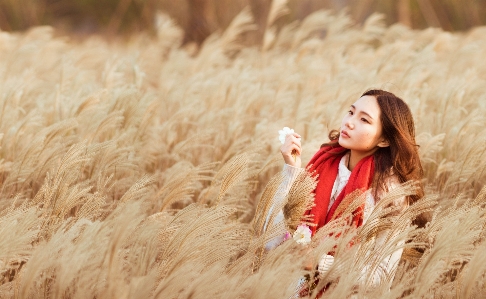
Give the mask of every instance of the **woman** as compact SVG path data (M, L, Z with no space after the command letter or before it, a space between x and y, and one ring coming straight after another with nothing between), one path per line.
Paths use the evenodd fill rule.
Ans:
M317 176L318 181L315 191L315 206L307 213L312 216L315 226L311 227L312 235L336 216L336 211L342 210L341 204L347 195L357 190L366 191L370 189L373 191L367 192L365 204L355 212L351 223L358 228L365 222L382 195L402 183L412 180L418 182L419 187L416 194L394 202L394 204L402 208L416 201L424 195L420 182L423 172L418 153L418 146L415 141L414 121L409 108L405 102L390 92L379 90L369 90L362 95L351 107L344 117L339 131L334 130L329 134L330 142L322 145L307 165L307 170ZM284 169L285 178L283 189L288 191L298 174L303 171L301 167L301 158L302 151L299 134L295 133L287 135L280 151L285 162ZM372 283L378 283L382 277L393 277L403 250L399 249L383 260L377 270L372 273ZM333 256L325 255L319 264L319 272L325 272L333 262ZM375 247L383 245L387 231L383 231L376 236ZM420 226L424 225L426 220L421 216L413 221Z

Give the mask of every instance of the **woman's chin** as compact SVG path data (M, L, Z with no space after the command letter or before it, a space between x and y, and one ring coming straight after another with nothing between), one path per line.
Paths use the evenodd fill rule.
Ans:
M346 139L345 141L343 137L339 137L338 142L339 145L345 148L348 148L349 149L347 145Z

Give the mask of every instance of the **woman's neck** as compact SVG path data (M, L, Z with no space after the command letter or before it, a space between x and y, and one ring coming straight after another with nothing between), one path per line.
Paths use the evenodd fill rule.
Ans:
M366 152L356 151L350 150L348 161L348 165L347 166L350 171L353 171L354 167L358 164L360 160L364 158L373 154L378 148L378 147Z

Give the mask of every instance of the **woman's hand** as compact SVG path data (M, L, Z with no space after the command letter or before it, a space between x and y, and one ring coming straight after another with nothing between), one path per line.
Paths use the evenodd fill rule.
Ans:
M322 256L320 261L319 262L318 267L318 271L321 276L322 276L327 272L329 271L334 262L334 256L326 254Z
M302 150L301 145L301 137L298 133L294 133L286 136L285 142L280 149L281 153L286 164L296 167L301 167L301 154Z

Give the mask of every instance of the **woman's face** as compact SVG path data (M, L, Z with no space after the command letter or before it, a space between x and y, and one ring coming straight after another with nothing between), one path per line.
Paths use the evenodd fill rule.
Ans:
M351 150L351 153L363 157L370 155L376 151L380 147L389 146L382 136L381 111L375 96L363 96L356 101L350 108L350 109L343 119L340 132L339 143L343 147Z

